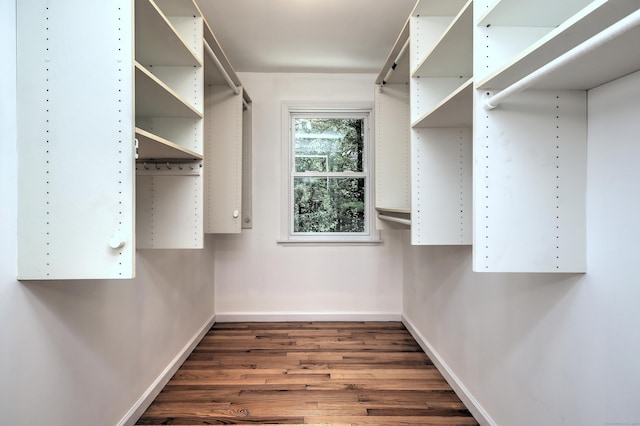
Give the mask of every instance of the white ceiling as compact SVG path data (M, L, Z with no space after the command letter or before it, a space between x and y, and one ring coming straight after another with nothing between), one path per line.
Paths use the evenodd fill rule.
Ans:
M314 72L379 73L395 41L415 4L416 0L196 0L235 70L239 72Z

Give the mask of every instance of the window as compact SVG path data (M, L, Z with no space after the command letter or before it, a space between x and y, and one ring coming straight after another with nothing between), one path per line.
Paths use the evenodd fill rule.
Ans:
M372 233L370 205L370 190L369 145L370 110L335 109L331 110L287 109L287 158L287 207L288 215L286 240L300 242L308 241L317 242L325 241L336 242L369 241L378 238L377 234Z

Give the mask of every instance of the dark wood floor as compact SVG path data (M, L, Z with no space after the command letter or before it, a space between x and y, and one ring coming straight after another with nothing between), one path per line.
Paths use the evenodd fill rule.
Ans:
M139 420L139 424L272 424L403 425L478 425L474 419L402 324L393 322L349 323L331 323L327 322L295 323L219 323L214 326Z

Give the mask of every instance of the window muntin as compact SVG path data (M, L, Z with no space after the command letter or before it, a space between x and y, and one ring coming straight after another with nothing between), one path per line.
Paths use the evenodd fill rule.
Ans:
M295 237L336 237L349 239L351 237L366 237L370 234L369 217L369 171L367 165L369 116L368 112L327 112L319 113L291 112L291 132L290 217L290 236Z

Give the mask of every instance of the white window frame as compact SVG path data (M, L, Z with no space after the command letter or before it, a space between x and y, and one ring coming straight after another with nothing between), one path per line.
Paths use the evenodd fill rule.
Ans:
M375 229L375 223L373 203L374 196L373 191L374 170L373 147L373 104L369 102L353 103L324 103L300 102L282 102L282 192L281 234L279 243L326 244L376 244L381 242L379 231ZM294 216L293 209L294 205L293 182L294 177L301 174L295 172L293 121L293 116L299 114L337 116L344 114L361 115L365 117L365 132L363 173L356 173L365 177L365 231L361 233L293 233Z

